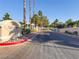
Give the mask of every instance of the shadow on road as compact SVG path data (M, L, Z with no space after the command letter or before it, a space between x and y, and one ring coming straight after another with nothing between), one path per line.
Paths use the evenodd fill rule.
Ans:
M43 43L50 42L51 41L56 44L61 45L72 47L77 48L79 48L79 44L78 40L79 38L73 38L66 35L58 34L60 33L50 32L46 32L48 33L44 33L38 34L33 40L32 38L32 42L36 43L34 42Z
M79 45L70 43L62 42L54 42L55 44L67 46L77 48L79 48Z

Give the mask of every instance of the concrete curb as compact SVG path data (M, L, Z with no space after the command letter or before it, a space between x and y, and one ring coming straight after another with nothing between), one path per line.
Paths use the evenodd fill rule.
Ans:
M10 46L20 44L26 42L31 42L33 38L34 38L39 34L37 34L31 38L28 38L26 37L22 39L19 40L21 41L16 42L18 41L12 42L8 42L0 43L0 46ZM29 36L31 36L30 34Z
M23 43L28 41L30 39L20 39L20 41L16 42L17 41L13 42L8 42L0 43L0 46L9 46L19 44Z

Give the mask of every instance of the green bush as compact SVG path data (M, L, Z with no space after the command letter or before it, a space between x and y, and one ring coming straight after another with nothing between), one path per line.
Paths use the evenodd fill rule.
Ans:
M65 31L65 33L73 35L78 35L78 32L76 31L73 32Z
M66 31L64 32L68 34L74 34L72 32Z
M78 32L76 31L73 32L74 35L78 35Z
M31 30L30 29L26 29L26 34L27 34L31 33Z
M65 31L65 33L68 33L68 31Z
M26 30L25 32L23 28L21 32L22 35L29 34L31 33L31 30L30 29L26 29Z

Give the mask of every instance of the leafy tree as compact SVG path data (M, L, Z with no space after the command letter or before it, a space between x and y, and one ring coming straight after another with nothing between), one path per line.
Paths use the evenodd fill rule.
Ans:
M63 23L63 28L67 28L67 24L65 23Z
M24 24L23 22L19 22L22 27Z
M43 27L48 27L49 23L49 22L46 16L43 16Z
M76 21L78 28L79 26L79 20Z
M54 28L54 23L53 22L48 26Z
M44 17L41 10L40 11L39 9L38 14L40 20L40 24L39 25L43 26L44 20L43 21Z
M49 25L51 26L49 27L58 28L64 28L64 23L63 22L59 22L59 20L57 19Z
M42 11L38 11L38 14L36 14L32 17L31 22L32 23L36 24L35 25L36 28L36 25L40 27L43 27L41 26L46 27L47 27L49 23L48 24L48 20L46 16L43 16Z
M35 25L35 28L37 24L38 25L40 26L40 20L38 15L36 14L32 17L31 22L32 23L36 24Z
M57 19L52 23L54 23L54 27L55 29L58 25L59 20Z
M72 27L73 26L73 22L72 19L69 19L66 21L67 27Z
M38 14L39 16L43 16L41 9L40 11L39 9Z
M57 28L64 28L64 23L62 22L58 22Z
M13 20L10 18L10 14L8 13L6 13L3 18L3 20Z

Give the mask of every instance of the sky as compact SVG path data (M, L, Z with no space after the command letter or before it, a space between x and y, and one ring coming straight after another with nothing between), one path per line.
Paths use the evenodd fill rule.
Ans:
M71 18L74 20L72 21L79 20L79 0L36 0L36 4L35 8L36 14L40 9L42 11L44 15L48 17L50 23L54 21L56 19L60 19L58 20L64 22L70 18ZM1 18L5 15L4 14L8 12L11 16L12 18L13 19L17 21L22 21L23 19L23 0L0 0L0 19L3 19ZM27 2L27 7L26 5L27 9L27 13L26 11L27 15L26 18L27 16L27 21L29 24L29 0L27 0L26 4Z

